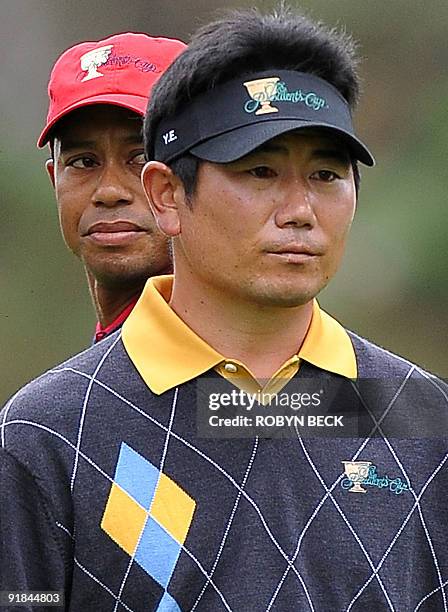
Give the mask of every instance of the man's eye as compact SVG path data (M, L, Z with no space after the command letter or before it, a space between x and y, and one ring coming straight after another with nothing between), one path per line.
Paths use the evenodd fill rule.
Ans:
M89 157L80 157L70 161L68 164L70 166L79 169L83 169L95 167L98 163L93 159Z
M261 179L272 178L276 177L276 172L271 168L267 166L257 166L255 167L250 169L249 172L251 175Z
M146 162L145 156L143 152L141 152L136 154L131 158L130 162L131 164L144 165Z
M320 170L313 174L313 177L317 178L322 181L325 182L332 182L341 177L333 171L327 170Z

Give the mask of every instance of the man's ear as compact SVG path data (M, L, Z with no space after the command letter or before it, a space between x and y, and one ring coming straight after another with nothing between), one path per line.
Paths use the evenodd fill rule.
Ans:
M49 177L52 184L53 188L55 188L55 171L54 160L52 159L48 159L45 164L46 169Z
M157 224L162 233L169 237L175 237L181 233L181 227L179 213L179 206L186 205L186 200L185 191L181 180L174 174L170 168L161 162L155 161L149 161L144 167L141 175L143 187L151 208L153 214Z

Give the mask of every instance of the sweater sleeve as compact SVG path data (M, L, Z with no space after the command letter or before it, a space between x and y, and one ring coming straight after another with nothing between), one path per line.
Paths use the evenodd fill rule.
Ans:
M0 449L0 591L64 591L67 597L68 585L68 560L70 556L68 549L71 545L69 538L60 536L49 502L33 476L17 459L4 450ZM36 608L22 605L20 607L12 606L1 607L2 612L17 610L33 612ZM61 607L50 607L49 610L61 610ZM39 610L47 609L39 606Z

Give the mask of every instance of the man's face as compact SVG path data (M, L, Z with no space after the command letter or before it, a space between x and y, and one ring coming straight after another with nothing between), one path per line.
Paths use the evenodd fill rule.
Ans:
M158 230L141 186L140 176L144 161L141 131L142 124L139 116L125 109L108 105L96 105L75 111L62 121L54 142L54 163L49 162L47 167L55 188L61 227L66 244L83 262L89 274L108 287L139 284L151 276L169 271L171 267L167 239Z
M202 284L226 295L263 306L295 306L304 304L317 295L336 272L343 254L347 236L354 214L356 197L350 157L344 145L335 138L318 131L300 131L277 137L242 159L228 164L201 163L191 209L185 205L179 209L181 232L175 241L175 257L180 269L184 268Z

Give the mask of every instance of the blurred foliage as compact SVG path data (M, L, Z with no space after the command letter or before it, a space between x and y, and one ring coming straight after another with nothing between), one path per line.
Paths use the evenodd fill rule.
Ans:
M444 376L448 376L447 338L448 320L446 312L448 267L445 158L448 140L448 49L446 45L447 0L431 0L427 2L347 0L305 0L299 6L330 25L341 24L360 42L364 95L356 118L359 130L376 154L378 167L364 170L358 209L343 267L334 282L322 293L321 304L352 329ZM45 152L38 152L34 145L46 111L45 87L51 65L65 48L83 39L98 39L116 31L133 30L185 38L220 7L250 5L244 2L157 0L133 0L132 5L116 0L100 3L83 0L18 0L1 4L2 114L0 121L1 230L0 355L0 404L20 386L49 367L90 344L95 321L81 265L65 248L59 231L54 197L44 169ZM268 8L274 3L265 1L257 4ZM25 26L34 36L24 35Z

